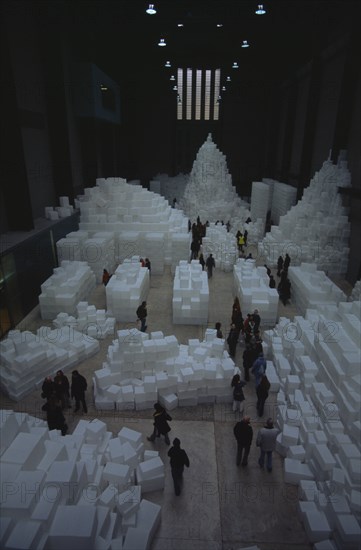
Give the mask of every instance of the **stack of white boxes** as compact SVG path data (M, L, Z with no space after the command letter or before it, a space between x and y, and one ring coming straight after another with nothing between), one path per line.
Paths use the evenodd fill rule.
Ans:
M65 238L61 239L56 243L57 248L57 252L59 263L65 260L74 261L86 261L86 257L83 253L84 249L84 244L88 237L88 232L79 230L72 232L68 233Z
M103 339L108 336L114 335L116 319L108 316L106 310L96 310L95 305L89 305L88 302L79 302L76 308L78 317L70 316L66 313L59 313L53 321L53 325L58 328L65 326L73 327L76 330L82 333L97 339Z
M135 322L137 319L136 311L139 305L146 300L149 290L149 270L145 267L141 267L139 256L133 256L133 258L125 260L123 264L119 265L106 287L107 312L118 321L127 322Z
M342 204L342 198L338 191L339 187L345 187L350 186L350 174L344 161L339 161L336 166L328 159L311 180L309 187L305 189L302 199L284 215L280 219L279 227L273 226L259 245L259 252L264 258L265 263L275 267L278 257L288 252L292 259L292 265L298 265L302 262L308 262L315 263L319 269L334 275L344 275L347 271L349 247L350 226L347 215L348 211Z
M205 259L212 253L216 264L216 268L226 272L231 272L238 257L238 250L235 236L231 232L227 232L227 229L225 225L211 223L209 227L207 227L206 235L202 240L202 252Z
M234 267L234 295L239 297L244 318L248 313L252 313L257 308L262 321L262 326L267 325L271 326L275 324L277 319L279 296L277 290L269 288L269 278L265 267L255 267L255 260L238 259Z
M114 548L148 550L160 522L160 506L142 498L142 493L148 490L162 490L164 486L164 466L156 451L145 451L141 433L123 427L116 438L106 430L106 424L98 419L90 421L80 420L72 435L62 437L59 431L49 431L45 422L26 414L2 410L0 416L2 437L1 442L1 473L7 484L2 500L1 537L1 546L4 550L42 548L51 548L58 550L65 548ZM138 482L138 470L144 474L144 481Z
M74 206L70 205L68 197L64 196L65 197L59 197L60 206L56 207L45 207L45 216L47 219L54 220L71 216L75 212Z
M348 301L361 301L361 280L358 280L355 284L352 290L351 294L348 298Z
M177 207L180 200L183 197L185 189L189 179L189 174L180 173L173 177L172 177L167 174L157 174L154 179L149 182L149 188L152 192L161 194L167 201L171 205L175 197L177 200Z
M261 182L252 182L251 199L251 216L252 222L261 218L265 225L267 213L270 209L272 201L272 186L267 183Z
M173 298L172 302L173 308L173 324L182 324L193 325L206 324L208 320L209 293L208 280L206 271L202 271L202 267L198 260L194 260L189 264L185 261L181 261L176 269L173 287Z
M59 240L56 244L59 261L64 260L81 260L87 262L90 267L95 274L97 283L101 283L103 273L103 269L107 269L109 273L113 272L116 264L114 236L113 232L103 231L93 232L89 232L82 230L70 233L64 238Z
M232 377L237 370L232 359L224 349L224 340L217 338L215 329L206 329L205 339L202 343L198 339L190 340L188 345L179 345L175 336L164 336L162 332L153 332L150 336L135 329L118 331L118 337L108 349L107 359L102 368L94 373L95 406L100 409L114 410L135 409L139 410L151 408L158 399L169 411L180 406L193 406L198 404L220 402L231 402L233 398L230 383Z
M285 215L296 203L297 197L297 188L287 184L275 181L273 183L273 188L271 210L271 218L274 224L278 224L281 216Z
M343 291L329 279L323 271L318 271L316 264L301 263L299 267L290 267L288 271L288 276L291 283L291 294L293 302L295 302L302 315L304 315L307 309L317 308L320 305L334 305L347 300Z
M282 432L277 439L277 451L285 457L284 468L285 481L299 486L299 514L311 542L318 548L332 548L342 550L346 548L357 548L361 536L360 523L361 482L360 473L361 453L360 449L361 433L360 409L361 405L361 378L360 374L361 302L342 302L337 305L321 305L312 310L307 310L305 317L296 316L293 321L283 318L273 330L264 333L264 339L272 356L281 384L278 400L277 420Z
M79 202L81 214L80 229L90 232L111 232L115 237L115 261L119 262L131 256L136 255L149 258L152 264L152 273L157 274L162 274L166 262L174 261L169 249L168 235L171 230L188 236L187 220L181 211L171 208L164 198L137 185L129 185L123 178L99 178L96 183L96 187L84 189L84 196L79 197ZM181 259L188 259L188 248L185 255Z
M69 327L53 330L48 327L40 327L36 335L28 331L22 332L18 330L10 331L6 339L2 340L0 344L1 356L0 384L3 391L12 399L18 401L41 385L45 377L53 374L60 369L64 372L99 351L99 345L98 341L89 336L85 339L83 334Z
M45 281L41 286L42 293L39 297L40 310L42 319L54 319L58 313L63 312L73 315L76 313L76 305L87 298L95 287L95 276L86 262L74 261L62 261L60 267L54 269L54 274Z

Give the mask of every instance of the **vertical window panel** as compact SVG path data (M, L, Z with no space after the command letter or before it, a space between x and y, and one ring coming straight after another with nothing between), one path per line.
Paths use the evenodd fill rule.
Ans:
M187 79L186 100L186 119L191 121L192 117L192 69L188 68L187 69Z
M201 105L202 85L202 71L197 69L196 74L196 89L195 110L195 119L200 121L201 117Z
M178 69L177 74L177 82L178 94L180 98L181 102L177 102L177 119L182 121L183 117L183 69Z
M211 70L206 70L205 79L205 100L204 119L209 121L210 117L210 104L211 84Z
M214 99L215 97L214 106L214 114L213 119L218 121L219 117L219 105L218 98L220 94L220 69L216 69L215 74Z

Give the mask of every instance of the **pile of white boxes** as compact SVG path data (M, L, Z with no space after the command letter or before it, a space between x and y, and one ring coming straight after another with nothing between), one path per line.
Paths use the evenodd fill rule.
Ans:
M113 272L116 265L115 252L114 233L105 231L91 232L80 230L78 231L69 233L65 238L59 240L56 244L58 257L59 261L66 260L79 260L87 262L90 267L95 274L97 283L102 282L103 269L107 269L109 273Z
M107 548L148 550L160 522L161 507L141 497L147 491L164 489L164 465L156 451L145 451L141 433L123 427L115 438L112 433L107 431L105 423L97 419L90 421L80 420L72 435L61 436L58 430L49 431L46 422L24 413L2 410L0 415L1 427L1 478L7 482L3 492L0 543L3 550L51 548L55 550L97 548Z
M351 294L348 299L350 301L361 301L361 280L358 280L355 284L352 290Z
M118 338L109 346L107 359L102 368L94 373L95 406L99 409L115 410L134 409L139 410L152 408L154 403L158 401L169 410L182 406L194 406L205 403L232 402L231 379L236 370L233 361L224 349L224 340L217 338L215 329L207 329L203 343L196 339L189 340L188 345L179 345L175 335L164 336L162 332L154 332L149 335L135 329L118 331Z
M202 271L202 267L198 260L193 260L189 265L186 261L181 261L176 269L173 286L173 297L172 301L173 311L173 324L202 325L207 324L208 318L209 294L208 280L206 271Z
M321 543L317 548L348 549L357 548L360 540L361 486L360 468L361 460L360 444L361 438L360 408L361 404L360 348L361 328L361 302L343 302L336 306L327 305L307 310L305 317L296 316L292 322L283 317L274 329L263 334L281 382L278 398L277 422L282 431L278 437L276 450L285 457L284 468L285 482L299 486L299 513L311 543Z
M73 316L76 312L76 305L87 298L95 287L96 283L94 274L86 262L76 261L62 261L59 268L54 268L53 273L41 286L41 294L39 297L40 310L42 319L54 319L58 313L64 312Z
M114 239L114 247L113 258L116 264L131 256L136 255L149 258L152 264L152 273L157 274L163 273L164 265L169 265L173 261L172 248L172 240L168 238L171 230L188 237L188 222L182 211L171 208L164 198L137 185L129 185L124 178L101 178L96 180L96 187L84 189L84 195L79 197L79 202L81 215L79 227L81 231L87 231L94 239L94 233L111 232ZM183 251L184 257L175 259L188 259L189 246L184 246ZM102 268L107 268L104 260Z
M288 276L291 283L291 291L292 301L295 302L302 315L305 315L307 309L316 308L320 305L333 305L346 300L346 296L342 290L329 279L323 271L318 271L315 264L302 263L297 267L290 267L288 271Z
M68 326L73 328L84 335L87 335L97 339L103 339L108 336L114 335L116 319L108 316L106 310L96 310L95 305L89 305L88 302L79 302L76 308L77 310L77 318L70 316L66 313L59 313L53 321L53 325L57 328Z
M189 179L189 174L180 173L173 177L172 177L167 174L157 174L154 179L149 182L149 188L151 192L157 193L161 195L167 200L170 205L172 205L173 199L176 198L177 200L176 209L180 200L183 197L185 189Z
M297 199L297 188L287 184L277 181L273 181L273 189L271 207L271 219L273 220L274 224L278 224L281 216L285 215L296 203Z
M212 253L216 264L216 268L226 272L232 271L234 263L235 263L238 257L238 250L235 235L230 232L228 233L225 225L211 223L209 227L207 227L206 236L202 238L202 252L205 259Z
M180 261L190 258L191 233L179 233L173 230L168 234L168 251L166 251L166 263L171 265L171 273L174 274L177 267ZM169 256L169 262L167 260Z
M270 211L272 202L272 193L273 189L271 185L267 183L263 182L256 181L252 182L251 199L251 219L254 221L262 218L263 224L265 224L268 212Z
M255 267L255 260L238 259L233 269L234 277L234 287L233 291L234 295L238 297L240 301L243 317L257 309L261 318L262 325L272 326L276 323L278 312L278 308L279 296L277 290L269 288L269 278L265 267Z
M75 211L74 206L70 205L68 197L59 197L60 206L56 207L45 207L45 217L50 220L56 220L67 217L71 216Z
M347 210L342 204L342 198L338 191L339 187L344 187L350 185L350 174L344 161L340 161L336 166L328 159L311 180L309 187L305 189L302 199L285 215L280 218L279 227L273 226L259 245L259 251L269 266L276 266L278 256L288 253L292 259L292 265L298 265L302 262L316 263L319 269L334 275L342 275L346 273L348 264L350 227L347 214Z
M146 300L149 290L149 283L150 279L148 267L141 267L139 260L139 256L134 256L133 258L125 260L123 264L119 265L106 286L106 294L107 310L109 315L115 317L116 321L127 322L135 322L137 319L136 311L139 305Z
M7 338L0 342L1 360L0 381L1 389L12 399L18 401L28 394L41 386L46 376L52 375L59 369L66 371L99 351L99 342L88 335L85 339L83 334L70 327L63 327L55 330L48 327L40 327L36 334L26 331L13 330L9 332Z

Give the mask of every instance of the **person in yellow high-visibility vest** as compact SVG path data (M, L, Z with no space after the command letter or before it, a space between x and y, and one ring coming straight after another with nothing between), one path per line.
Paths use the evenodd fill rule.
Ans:
M243 251L243 247L245 244L245 240L243 234L241 233L238 239L238 247L239 251L243 253L244 249Z

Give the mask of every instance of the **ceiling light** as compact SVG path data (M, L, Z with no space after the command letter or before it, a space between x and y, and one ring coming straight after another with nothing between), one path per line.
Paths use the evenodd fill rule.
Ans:
M150 15L152 15L156 14L156 11L154 7L154 4L149 4L149 6L146 10L146 13Z
M243 40L242 45L241 47L244 48L248 48L249 46L248 42L247 40Z
M237 62L233 62L232 68L235 69L239 68L238 63Z
M180 22L180 23L177 24L178 27L183 27L184 25L184 24Z
M100 84L100 87L101 91L108 91L108 87L103 84Z
M175 76L173 75L171 75L170 80L173 81L175 80Z
M224 86L222 86L222 91L226 91L226 87Z
M181 99L179 95L177 95L177 99L178 103L181 103Z
M216 26L218 27L216 28L220 28L224 26L223 25L222 23L218 23Z
M165 66L166 67L171 67L171 65L170 61L166 61Z
M263 5L261 4L260 4L255 12L258 15L262 15L266 13L266 10L265 10Z
M227 76L226 79L227 82L231 82L231 77L229 76Z
M178 89L176 85L174 85L173 88L174 91L177 91Z
M160 40L158 44L158 46L166 46L166 43L164 38L160 38Z

